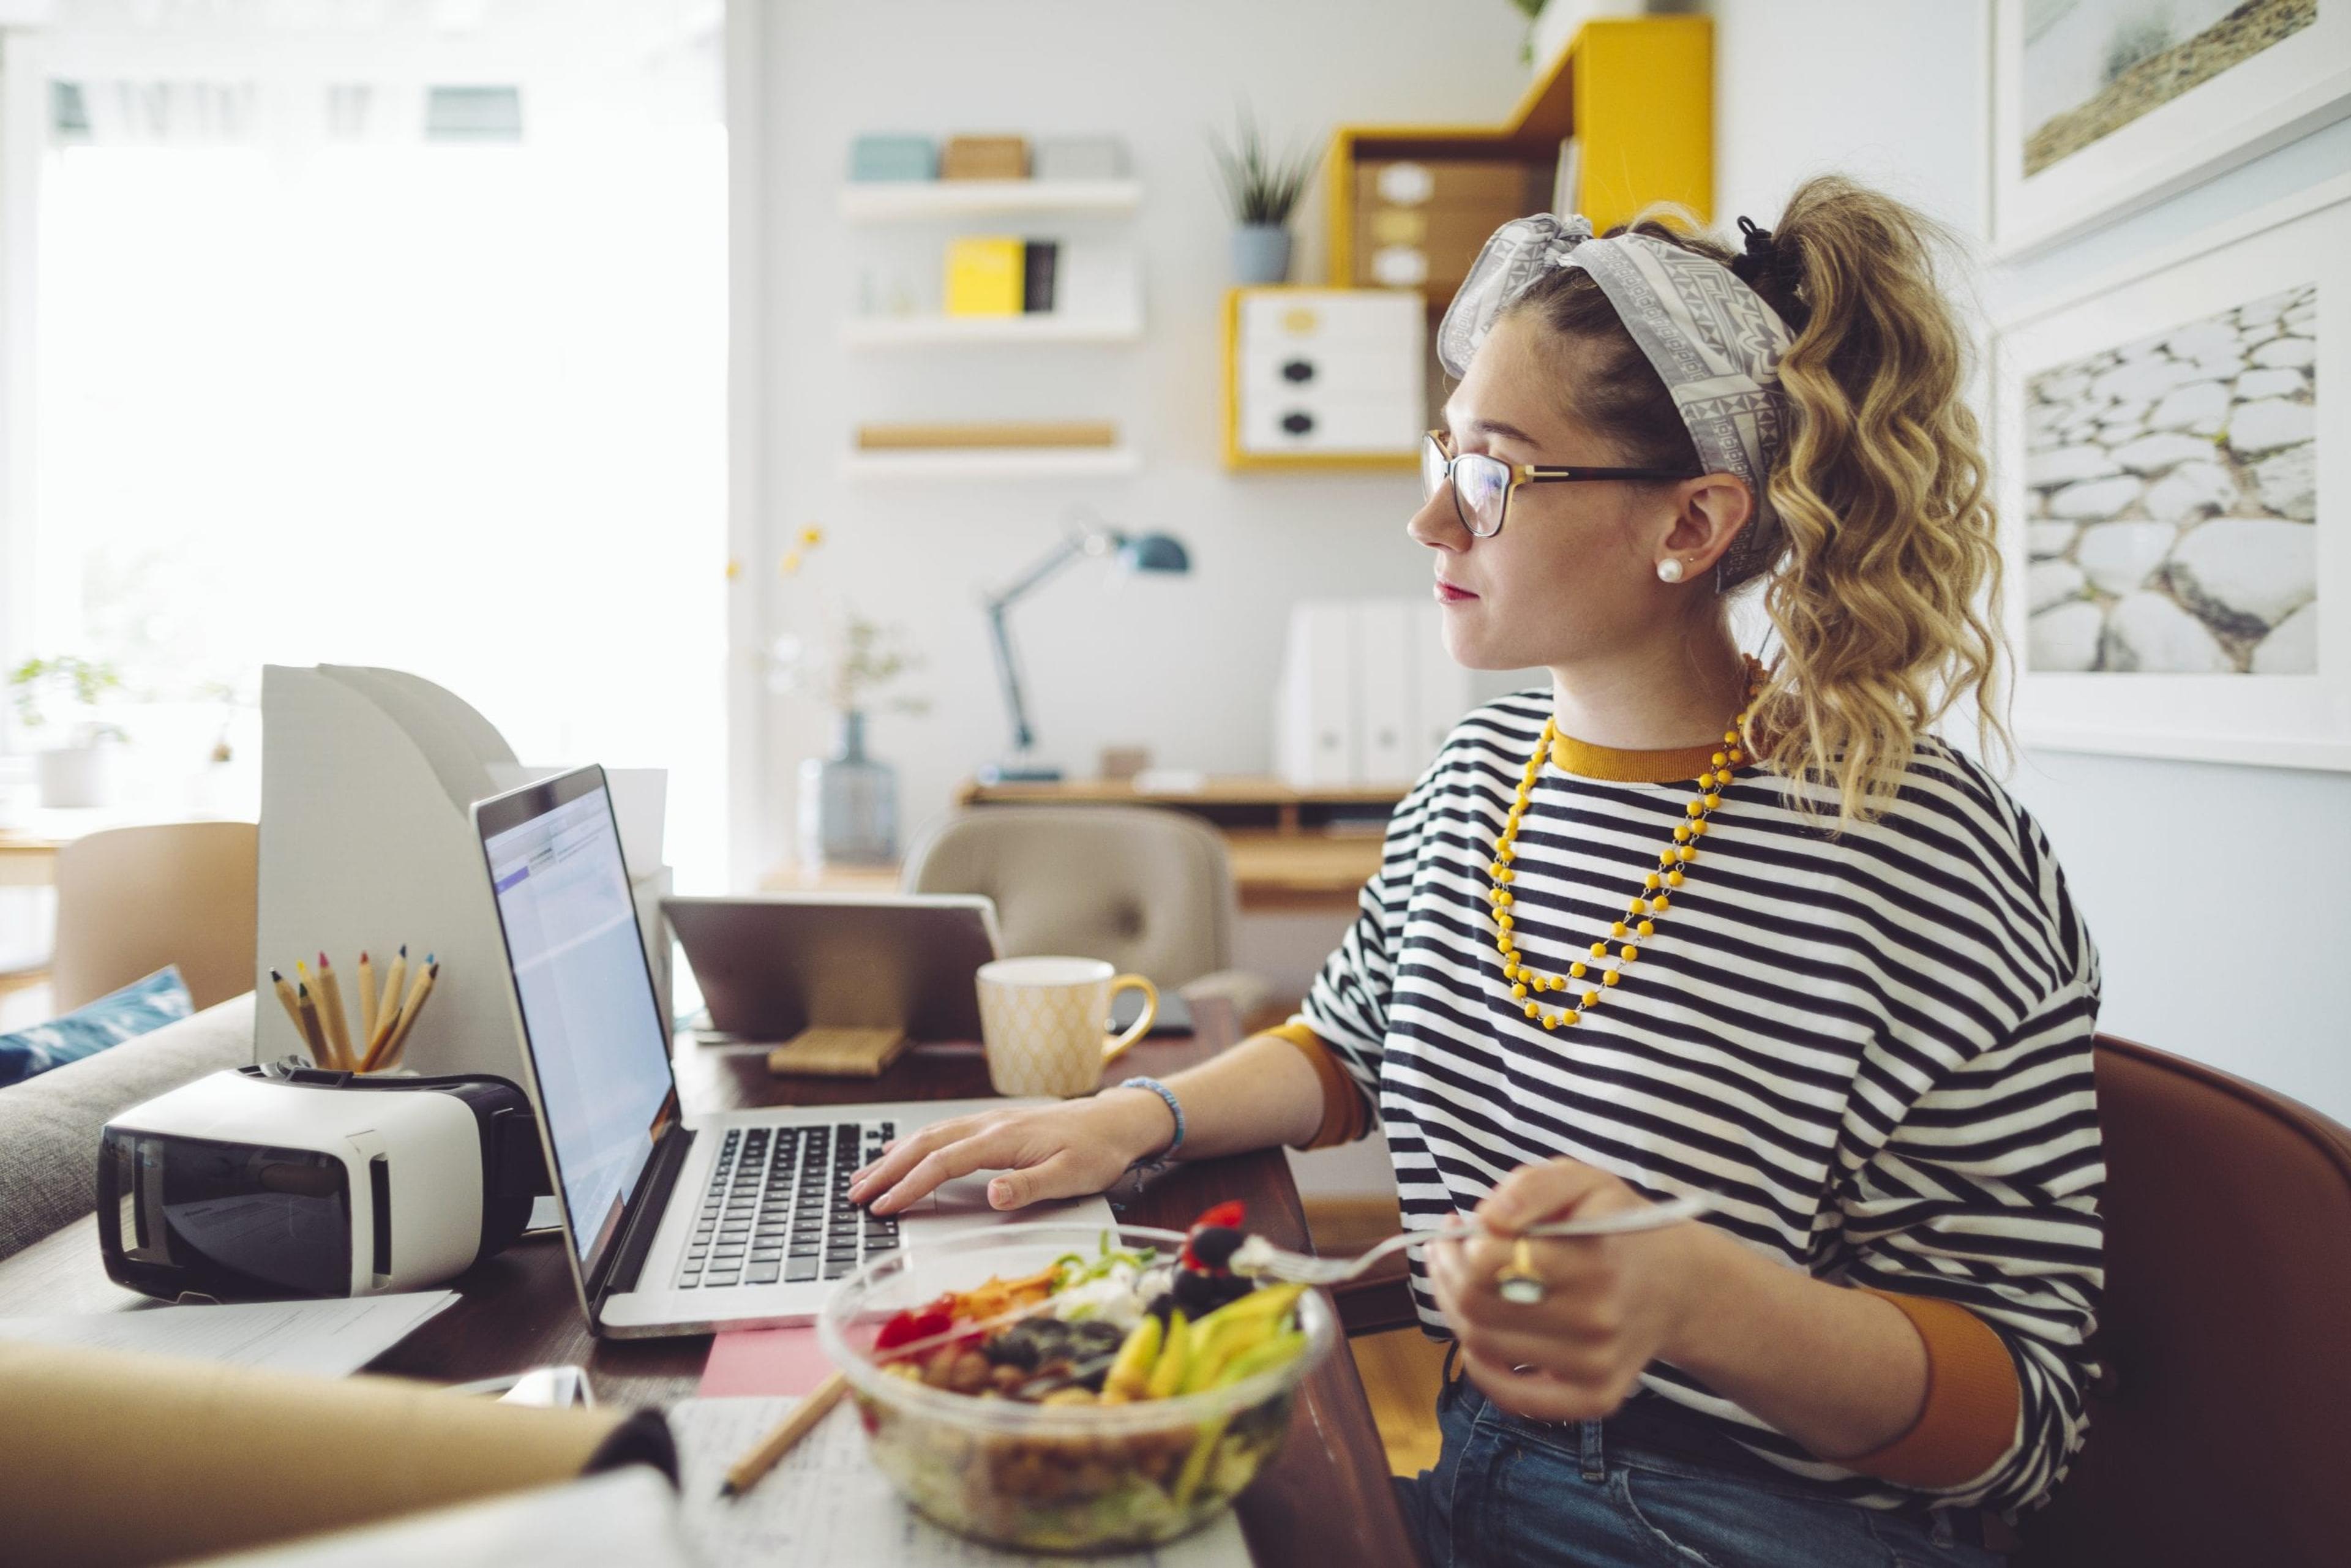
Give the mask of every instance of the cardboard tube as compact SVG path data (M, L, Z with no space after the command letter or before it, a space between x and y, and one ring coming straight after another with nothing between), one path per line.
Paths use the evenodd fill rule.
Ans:
M8 1461L0 1465L0 1512L13 1561L99 1565L154 1564L241 1549L571 1478L616 1464L647 1461L675 1477L674 1451L659 1415L612 1410L545 1410L511 1406L390 1377L311 1378L196 1362L38 1344L0 1343L0 1410L7 1411Z

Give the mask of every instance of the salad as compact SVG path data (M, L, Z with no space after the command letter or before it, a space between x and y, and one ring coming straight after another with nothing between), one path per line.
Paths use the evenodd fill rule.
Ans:
M1033 1272L988 1279L896 1312L879 1326L865 1359L879 1379L860 1382L858 1402L876 1459L922 1511L953 1528L1011 1545L1060 1548L1165 1542L1206 1520L1249 1483L1286 1434L1294 1388L1311 1342L1301 1286L1260 1283L1229 1267L1247 1237L1238 1202L1208 1209L1173 1249L1104 1233ZM1329 1340L1328 1312L1317 1302L1322 1344Z

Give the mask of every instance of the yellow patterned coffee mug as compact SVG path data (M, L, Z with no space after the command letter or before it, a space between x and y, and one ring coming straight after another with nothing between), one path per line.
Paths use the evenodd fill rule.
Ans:
M1157 998L1153 982L1139 975L1116 973L1109 962L1081 957L1029 956L994 960L977 969L977 988L987 1061L992 1084L998 1095L1072 1097L1092 1093L1099 1087L1103 1069L1145 1034L1155 1018ZM1130 988L1144 994L1144 1008L1135 1022L1116 1038L1105 1038L1113 996Z

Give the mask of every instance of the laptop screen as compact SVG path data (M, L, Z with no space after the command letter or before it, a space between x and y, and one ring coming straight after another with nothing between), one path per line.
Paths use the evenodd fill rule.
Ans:
M674 1091L666 1021L659 1014L608 792L600 769L587 769L532 786L498 803L514 810L483 811L484 845L556 1168L555 1176L582 1262L591 1271L602 1259L673 1113Z

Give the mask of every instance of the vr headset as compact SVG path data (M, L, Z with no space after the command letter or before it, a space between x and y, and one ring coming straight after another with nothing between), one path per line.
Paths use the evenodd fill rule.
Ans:
M517 1084L492 1074L379 1079L307 1068L286 1071L249 1066L209 1075L121 1113L102 1129L97 1213L107 1272L119 1284L163 1300L362 1296L413 1290L449 1280L514 1240L527 1226L534 1197L550 1190L529 1103Z

